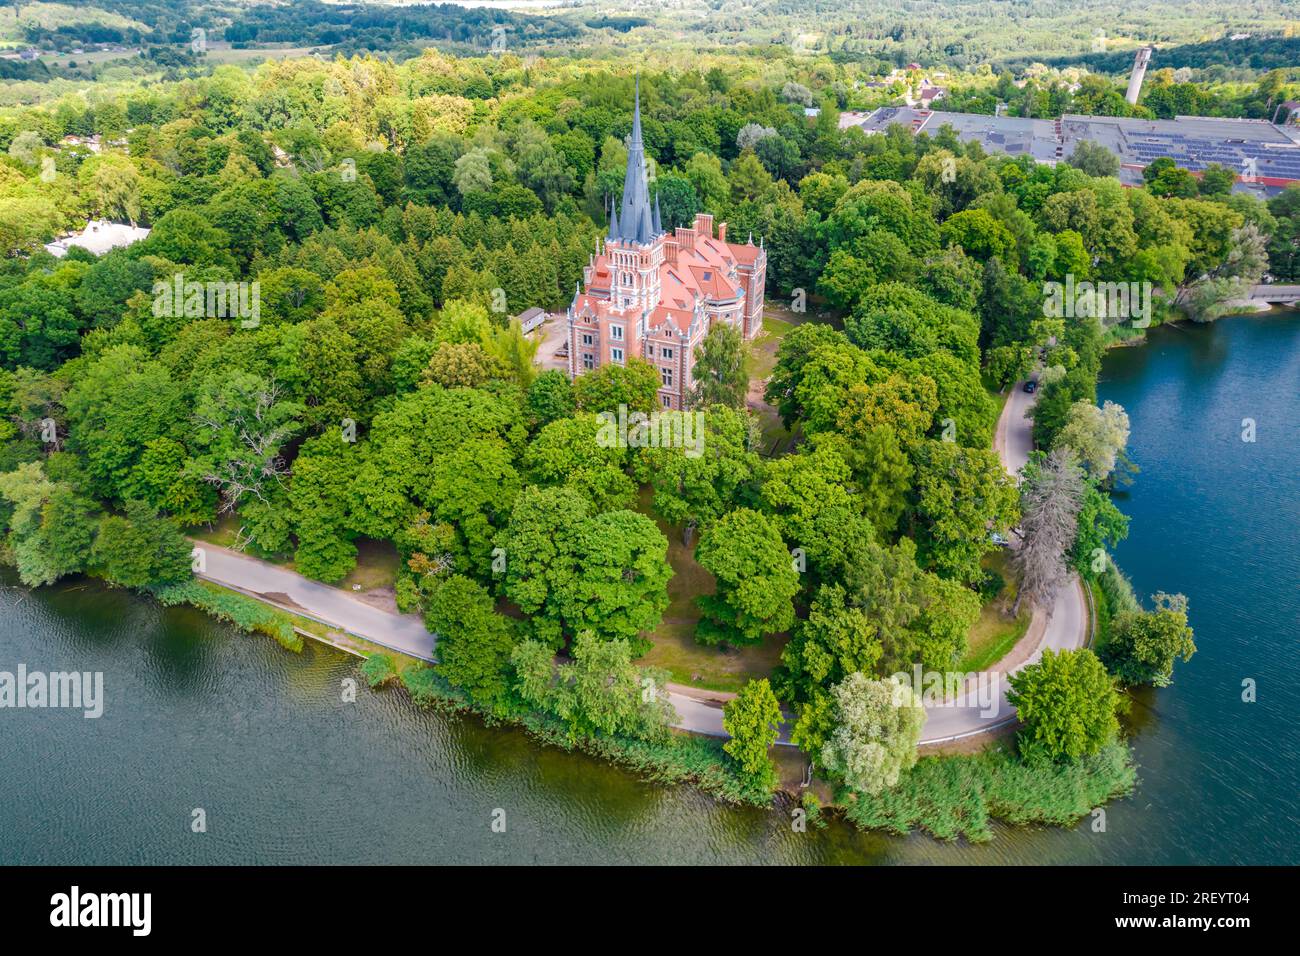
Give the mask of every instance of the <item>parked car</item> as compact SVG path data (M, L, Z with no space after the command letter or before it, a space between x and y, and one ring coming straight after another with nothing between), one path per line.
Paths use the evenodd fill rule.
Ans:
M1036 380L1028 379L1025 383L1023 389L1027 393L1032 393L1036 392L1037 384Z
M1010 547L1011 543L1007 537L997 532L992 532L990 535L990 541L994 544L1001 547Z

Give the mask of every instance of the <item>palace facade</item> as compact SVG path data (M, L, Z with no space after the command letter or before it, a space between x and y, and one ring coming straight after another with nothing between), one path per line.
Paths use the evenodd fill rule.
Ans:
M668 231L662 227L658 200L650 201L641 126L638 84L621 207L611 210L608 234L584 269L584 281L567 312L570 378L612 363L623 364L634 355L655 365L660 375L660 402L664 408L683 409L691 387L696 347L717 321L734 325L747 340L757 336L762 327L766 262L766 253L761 244L727 242L727 223L714 224L712 215L698 214L691 225Z

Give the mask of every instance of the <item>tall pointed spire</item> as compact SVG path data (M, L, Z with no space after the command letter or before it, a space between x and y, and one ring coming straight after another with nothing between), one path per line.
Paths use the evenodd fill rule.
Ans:
M632 132L631 134L633 147L642 147L642 138L641 121L639 105L639 73L634 80L634 112Z
M653 213L653 228L656 235L663 232L659 196L656 192Z
M628 147L628 158L618 228L614 226L615 218L611 213L610 237L644 244L650 242L660 231L658 217L652 213L646 174L646 168L639 101L639 75L635 84L634 115Z

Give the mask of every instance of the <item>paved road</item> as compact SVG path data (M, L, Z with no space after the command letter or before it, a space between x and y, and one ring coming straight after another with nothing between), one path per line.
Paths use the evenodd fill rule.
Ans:
M298 574L252 557L202 542L196 542L196 547L203 549L205 568L198 576L244 592L313 618L382 646L425 660L433 660L434 636L427 631L420 616L411 614L399 615L370 606L353 597L346 591L305 578Z
M1274 284L1258 284L1252 290L1250 298L1270 303L1295 304L1300 298L1300 285Z
M946 742L983 733L1012 721L1015 716L1015 709L1006 698L1008 676L1029 664L1037 662L1047 647L1057 650L1081 647L1086 634L1087 620L1084 608L1084 596L1078 579L1073 577L1058 595L1051 617L1047 620L1043 636L1032 654L1006 672L982 672L947 706L926 706L927 720L922 732L921 744Z
M364 604L343 590L308 579L296 573L243 554L203 542L195 542L196 546L203 549L204 569L198 576L315 619L381 646L424 660L434 661L435 636L427 631L421 618L413 614L396 614ZM677 727L713 736L723 736L721 703L673 691L667 693L679 716ZM782 744L787 742L788 728L782 732ZM700 697L708 698L707 692L701 692Z
M1007 676L1040 659L1045 648L1060 650L1081 647L1086 643L1088 628L1082 587L1077 577L1072 575L1070 581L1060 589L1047 620L1042 622L1043 610L1036 608L1027 635L1042 628L1042 636L1034 650L1005 672L984 672L967 685L967 689L944 706L927 706L927 718L920 743L940 743L976 735L1010 722L1016 711L1006 699ZM994 444L1005 468L1014 475L1026 464L1033 447L1032 422L1027 416L1038 395L1026 393L1021 382L1016 382L1007 400L997 426Z
M1027 416L1037 397L1037 393L1031 394L1024 392L1022 383L1016 383L1004 406L997 428L995 447L1007 471L1014 475L1026 464L1033 448L1032 431L1032 422Z

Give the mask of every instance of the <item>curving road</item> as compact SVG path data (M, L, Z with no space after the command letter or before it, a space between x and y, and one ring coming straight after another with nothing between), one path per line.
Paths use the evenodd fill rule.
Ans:
M344 591L248 556L199 541L195 544L204 551L204 567L199 576L317 620L381 646L425 660L434 661L435 636L427 631L419 615L391 613L365 604ZM1084 646L1088 626L1082 588L1076 576L1060 590L1050 613L1036 607L1027 634L1003 662L1007 671L983 672L971 680L952 698L926 707L927 717L920 744L937 744L981 734L1013 721L1016 711L1006 699L1006 676L1039 659L1045 648L1066 649ZM1037 395L1026 394L1018 382L1007 400L997 426L994 445L1006 469L1014 475L1025 464L1032 449L1032 423L1026 416ZM665 689L679 716L677 728L712 736L727 736L722 727L722 705L731 696L675 685ZM785 722L779 743L788 744L789 721Z
M1088 628L1082 585L1073 574L1068 583L1060 589L1050 610L1035 608L1026 635L1001 663L1006 670L982 672L949 702L926 707L927 719L920 741L921 745L943 743L977 735L1007 724L1015 719L1015 709L1006 698L1008 676L1039 660L1047 647L1056 650L1079 648L1086 643ZM1033 448L1032 420L1027 416L1038 395L1024 392L1023 382L1016 382L1008 397L996 427L994 446L1005 468L1015 476L1025 464Z

